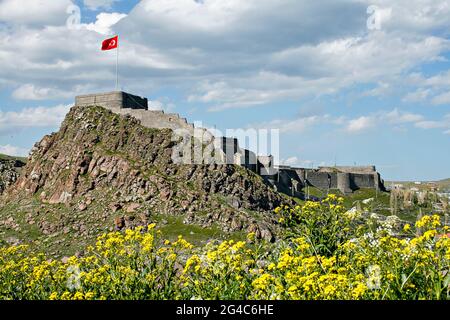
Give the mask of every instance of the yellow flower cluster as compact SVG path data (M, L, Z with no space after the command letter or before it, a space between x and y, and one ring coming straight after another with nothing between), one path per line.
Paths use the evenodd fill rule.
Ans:
M361 222L356 225L345 217L341 198L331 195L321 203L309 202L291 209L284 206L278 210L278 214L301 224L292 223L291 228L294 236L273 244L255 241L255 234L249 234L246 241L212 241L203 246L194 246L181 237L174 241L164 240L154 224L144 228L111 233L100 236L94 246L87 249L82 257L72 257L64 261L49 260L42 254L33 254L27 246L0 247L0 299L100 300L105 299L449 299L450 238L444 235L449 229L443 226L438 215L425 216L415 223L421 232L412 238L408 238L409 234L394 236L381 230L373 231ZM404 226L404 231L409 232L411 227Z
M435 228L441 226L440 217L437 215L426 215L416 222L415 226L418 228L427 228L425 227L431 228Z

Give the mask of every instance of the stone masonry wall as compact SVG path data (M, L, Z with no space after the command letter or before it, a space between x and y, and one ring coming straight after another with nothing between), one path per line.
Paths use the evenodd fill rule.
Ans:
M123 92L119 91L114 91L112 92L77 96L75 99L75 106L101 106L110 110L115 111L125 108L132 109L141 109L148 110L148 99L140 97Z

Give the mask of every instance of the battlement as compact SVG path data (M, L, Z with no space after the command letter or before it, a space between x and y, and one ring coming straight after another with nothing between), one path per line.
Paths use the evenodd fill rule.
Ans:
M113 91L113 92L90 94L77 96L75 99L75 106L101 106L105 108L110 110L115 111L122 109L137 109L148 110L148 99L144 98L124 92L120 91Z
M376 167L374 166L342 166L326 167L322 166L318 168L319 173L320 172L332 172L347 173L372 174L376 172Z

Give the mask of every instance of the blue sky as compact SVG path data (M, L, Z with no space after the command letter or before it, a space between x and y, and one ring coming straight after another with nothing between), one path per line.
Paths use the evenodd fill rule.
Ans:
M436 180L450 177L450 22L450 1L406 0L389 1L385 0L302 1L296 0L144 0L140 1L104 0L0 0L0 152L24 155L44 135L56 130L73 102L75 95L114 89L115 52L100 52L99 47L102 40L113 34L120 34L121 88L127 91L148 97L152 108L180 113L191 121L202 121L205 126L215 126L223 131L229 128L275 128L281 131L281 158L284 163L299 166L375 164L386 180Z

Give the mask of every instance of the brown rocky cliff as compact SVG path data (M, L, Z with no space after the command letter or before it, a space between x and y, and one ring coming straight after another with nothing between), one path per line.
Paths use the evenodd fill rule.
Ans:
M271 212L279 204L292 202L266 185L260 177L241 167L230 165L179 165L172 162L172 149L176 143L172 141L172 131L167 129L163 130L149 129L141 126L138 120L127 116L120 116L100 107L73 107L67 116L58 132L44 137L33 149L29 160L16 184L5 192L5 201L37 195L44 204L64 204L68 206L79 206L80 210L85 210L86 202L99 201L113 211L120 207L133 212L146 207L153 212L174 215L185 215L184 223L197 224L207 227L217 223L226 231L242 230L253 231L269 240L277 227Z

